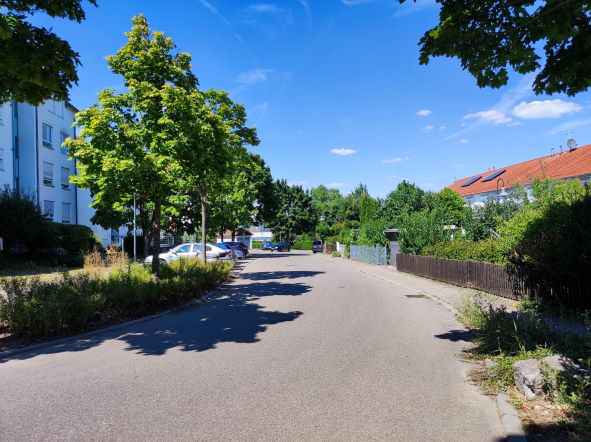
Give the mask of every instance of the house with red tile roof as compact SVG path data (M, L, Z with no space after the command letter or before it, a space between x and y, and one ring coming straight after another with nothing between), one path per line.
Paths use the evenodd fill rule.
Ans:
M578 179L585 183L591 182L591 145L584 146L500 168L494 168L487 171L457 180L448 187L463 196L470 205L479 205L490 199L502 200L507 195L507 191L523 184L527 190L531 192L531 183L536 179Z

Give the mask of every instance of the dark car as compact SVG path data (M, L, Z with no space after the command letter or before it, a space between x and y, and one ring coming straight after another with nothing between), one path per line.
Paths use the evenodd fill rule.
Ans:
M273 250L273 248L274 244L270 241L264 241L261 248L263 250Z
M314 240L312 246L312 250L314 254L323 252L323 248L322 241L320 240Z
M273 243L272 248L271 250L284 251L288 251L288 253L291 249L291 246L289 242L275 242L277 243Z
M245 257L249 254L249 250L248 246L241 242L235 241L230 241L226 243L228 244L235 248L239 249L243 253Z

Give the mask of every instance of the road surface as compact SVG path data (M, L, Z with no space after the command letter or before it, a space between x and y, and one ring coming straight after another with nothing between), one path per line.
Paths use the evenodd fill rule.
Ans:
M352 269L344 260L300 252L282 253L259 253L238 279L202 304L122 329L100 333L18 355L0 362L0 441L62 440L237 440L301 440L476 441L503 440L503 435L494 402L465 381L467 365L457 358L466 343L464 333L448 311L429 299L405 296L413 293Z

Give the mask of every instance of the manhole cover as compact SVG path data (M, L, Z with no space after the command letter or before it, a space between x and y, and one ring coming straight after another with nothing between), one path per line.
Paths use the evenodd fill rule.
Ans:
M415 295L404 295L408 298L425 298L426 296L422 294L419 294Z

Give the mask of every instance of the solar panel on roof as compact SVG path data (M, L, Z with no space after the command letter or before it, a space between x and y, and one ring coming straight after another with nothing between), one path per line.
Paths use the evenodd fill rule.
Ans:
M483 176L478 176L473 178L472 178L463 184L462 183L461 187L465 187L469 186L481 178Z
M501 170L495 172L483 180L482 182L485 182L490 181L494 179L504 173L507 170Z

